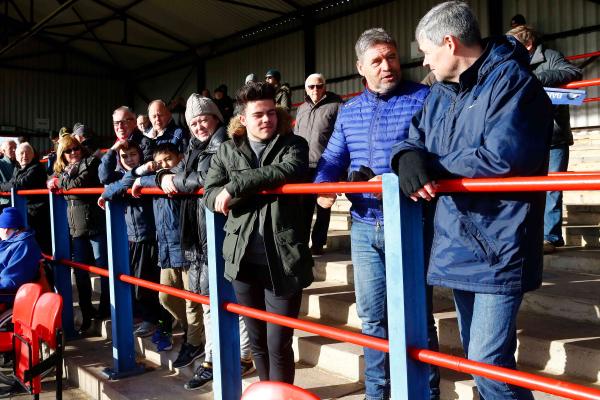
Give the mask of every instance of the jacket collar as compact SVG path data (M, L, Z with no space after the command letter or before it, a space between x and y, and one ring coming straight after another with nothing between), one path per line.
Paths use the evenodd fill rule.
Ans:
M373 91L367 86L363 92L365 96L368 101L372 101L374 102L380 100L386 101L393 97L399 96L403 95L407 93L407 88L406 81L400 80L396 87L391 91L385 94L381 94Z
M545 62L545 57L543 53L543 47L542 45L538 45L535 50L531 58L530 63L532 66Z

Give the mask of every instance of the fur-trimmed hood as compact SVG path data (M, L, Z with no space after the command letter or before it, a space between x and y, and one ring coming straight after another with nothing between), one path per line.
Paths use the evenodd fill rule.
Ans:
M276 134L285 135L292 134L292 119L290 115L281 107L276 108L278 122L277 123ZM239 114L233 117L230 121L228 127L227 132L230 138L234 139L243 137L247 135L246 128L240 121Z

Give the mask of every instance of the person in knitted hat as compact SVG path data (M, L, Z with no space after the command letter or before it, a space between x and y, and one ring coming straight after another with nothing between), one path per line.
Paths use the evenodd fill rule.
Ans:
M26 225L20 211L14 207L6 207L0 216L0 303L11 306L18 288L25 283L32 282L37 279L39 268L39 261L41 258L41 250L35 239L34 232L30 230L26 229Z

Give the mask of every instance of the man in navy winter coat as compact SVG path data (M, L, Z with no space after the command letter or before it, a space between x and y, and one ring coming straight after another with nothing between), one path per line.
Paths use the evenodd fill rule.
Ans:
M315 182L337 182L349 170L351 180L381 180L381 174L390 172L390 158L392 146L407 137L412 116L421 108L429 90L425 85L401 80L399 56L395 40L381 28L366 30L359 38L355 46L358 72L366 79L367 89L360 95L341 106L333 133L317 166ZM383 214L381 197L370 193L350 195L352 220L351 241L357 311L362 323L362 333L381 338L388 338L387 324L386 283ZM387 354L364 347L366 399L389 399L389 363ZM436 369L432 369L432 378L430 382L432 399L439 399L439 376ZM337 195L319 195L317 202L322 208L331 208ZM435 333L435 327L430 317L430 327ZM434 332L431 337L437 339Z
M494 178L545 175L552 127L552 110L550 101L539 82L529 71L527 50L512 37L499 37L482 41L477 21L466 3L451 0L432 8L421 20L416 29L416 38L425 57L423 64L430 67L438 82L434 84L422 110L413 119L408 138L395 147L391 166L398 172L403 193L413 199L436 200L433 205L433 238L429 237L428 284L453 288L463 348L469 359L515 369L516 317L524 293L541 285L544 199L544 192L476 194L462 193L446 193L436 196L433 179L455 177L476 178L483 177ZM482 399L533 399L530 391L503 383L474 376Z

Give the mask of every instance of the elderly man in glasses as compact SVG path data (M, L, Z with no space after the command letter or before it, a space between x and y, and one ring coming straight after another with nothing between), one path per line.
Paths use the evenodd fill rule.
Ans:
M99 176L101 184L109 184L120 179L122 174L118 159L118 153L120 148L127 142L133 142L139 145L143 153L143 161L152 161L152 151L151 140L144 135L137 127L136 116L130 108L126 106L121 106L114 110L112 117L113 123L113 127L116 137L116 141L107 152L103 155L99 169Z
M309 142L309 165L312 180L314 178L317 165L333 131L339 107L342 102L341 97L334 93L326 91L325 82L325 77L319 73L309 75L305 82L305 102L298 107L295 129L295 134L303 137ZM315 255L321 255L326 241L330 218L330 209L321 207L316 204L316 196L306 196L306 233L310 232L310 227L312 222L315 205L317 209L315 222L311 237L312 241L311 252Z

